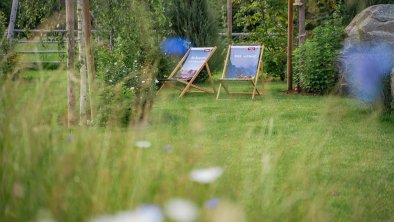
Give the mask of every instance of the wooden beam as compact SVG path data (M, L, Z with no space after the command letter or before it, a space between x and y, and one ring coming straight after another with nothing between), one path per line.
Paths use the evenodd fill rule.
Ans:
M392 98L394 98L394 69L393 67L391 74L391 90ZM392 108L394 108L393 106Z
M9 44L9 46L12 46L12 42L14 34L14 31L16 20L18 5L18 0L13 0L12 5L12 7L10 16L10 20L7 32L7 37Z
M227 31L228 43L231 44L232 42L232 21L233 23L232 18L232 0L227 0Z
M298 35L299 45L300 46L304 44L306 39L305 20L305 0L300 0L299 11L299 19L298 17L299 23L298 21L299 27L299 31ZM299 78L297 78L296 87L296 91L299 92L301 91L301 87ZM302 54L301 56L301 61L299 62L303 63L304 56Z
M75 65L74 61L75 51L74 26L74 13L73 0L66 0L66 18L67 40L67 78L68 82L67 86L68 104L68 127L75 125L76 121L76 106L75 85L75 81L74 83L75 75Z
M89 12L90 8L89 0L83 0L82 8L83 22L83 28L85 32L85 37L84 42L85 40L86 54L86 61L88 77L89 100L90 102L90 119L92 123L95 119L95 110L93 98L94 88L95 69L94 67L93 46L91 23L90 10Z
M305 0L300 0L301 5L299 7L299 45L305 44L304 43L306 38L305 21Z
M21 51L12 51L13 53L20 54L63 54L67 53L67 51L53 50L30 50L32 51L25 50L27 51L23 50L19 50Z
M80 105L80 125L85 126L87 125L87 108L86 110L87 102L87 87L88 89L87 79L86 54L86 48L84 38L85 40L85 31L83 27L83 0L77 0L77 12L78 36L79 42L78 40L79 45L78 50L79 48L79 54L78 58L80 65L80 71L79 69L80 77L80 101L79 99Z
M288 0L288 38L287 57L287 90L290 91L293 89L292 82L292 58L293 38L293 2L292 0Z

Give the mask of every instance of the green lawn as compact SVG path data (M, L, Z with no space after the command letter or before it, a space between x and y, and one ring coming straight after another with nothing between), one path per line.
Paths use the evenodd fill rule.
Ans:
M231 215L229 221L394 221L394 117L382 117L378 112L352 99L334 96L308 96L286 95L282 92L286 87L284 83L267 83L265 97L258 97L253 101L247 96L225 96L216 101L214 95L202 94L190 94L181 99L177 97L179 92L170 89L162 92L155 100L150 126L132 129L118 128L82 128L66 129L65 124L67 103L64 72L41 73L42 78L4 84L1 89L0 128L1 173L0 178L0 221L32 221L43 216L52 217L59 221L84 221L99 215L134 209L142 204L151 203L162 207L167 200L176 197L192 200L200 209L199 221L218 221L226 215ZM222 177L212 184L202 185L189 180L189 173L193 168L218 166L224 169ZM135 141L148 140L153 144L148 150L135 148ZM213 198L219 198L219 205L214 208L205 208L203 203ZM167 145L173 147L169 152L162 148ZM24 73L29 77L35 73Z

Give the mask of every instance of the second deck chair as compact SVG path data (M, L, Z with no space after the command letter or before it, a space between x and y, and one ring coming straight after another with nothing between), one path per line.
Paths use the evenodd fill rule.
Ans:
M229 46L225 63L222 76L219 80L220 82L216 100L220 95L222 85L227 94L247 94L252 95L253 100L256 94L263 95L264 91L264 77L262 77L262 89L260 93L257 87L260 69L262 69L262 58L264 50L264 45L260 46ZM250 82L253 88L253 92L231 92L227 83L230 82L234 82L237 81L241 81Z
M164 82L160 89L164 87L167 82L171 82L180 83L186 86L183 88L178 87L181 91L180 97L184 96L185 93L202 92L212 93L216 93L216 91L212 75L208 66L208 62L217 48L216 47L204 48L195 48L191 47L175 68L168 78L159 80ZM212 86L212 90L207 89L203 87L195 85L193 82L203 69L205 67L208 73L210 81ZM190 91L191 87L196 89L200 91Z

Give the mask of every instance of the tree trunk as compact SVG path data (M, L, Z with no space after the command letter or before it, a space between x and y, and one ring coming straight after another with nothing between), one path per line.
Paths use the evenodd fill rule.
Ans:
M75 52L74 29L74 21L73 4L73 0L66 0L66 18L67 40L67 73L68 85L67 89L68 99L68 127L75 125L76 119L76 115L75 106L76 102L75 93L75 82L74 84L75 75L74 58Z
M232 42L232 0L227 0L227 35L229 44L233 43Z
M87 124L87 114L86 110L87 96L87 78L86 57L86 53L85 40L84 42L85 36L85 31L83 28L83 18L82 7L83 3L82 0L77 0L77 13L78 23L79 55L79 62L81 66L80 69L80 125L82 125L86 126Z
M83 12L83 28L85 31L85 40L84 38L86 49L86 62L88 74L89 90L89 97L91 113L90 122L94 122L95 118L95 111L93 98L94 88L94 84L95 70L94 66L93 47L92 37L91 26L91 21L89 9L90 9L89 0L83 0L82 10Z
M293 38L293 2L292 0L288 0L288 38L287 57L287 85L288 89L287 89L289 92L292 91L293 86L292 85L292 58Z
M16 20L18 5L18 0L13 0L12 4L12 8L11 11L9 24L7 32L7 37L9 44L10 48L12 46L12 42L14 34L14 31Z

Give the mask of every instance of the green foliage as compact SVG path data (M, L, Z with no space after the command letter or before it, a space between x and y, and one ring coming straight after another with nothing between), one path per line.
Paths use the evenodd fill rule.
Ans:
M3 12L1 10L0 13L0 40L2 40L2 39L5 35L7 29L6 26L6 22L7 20Z
M191 42L193 46L199 47L216 46L218 43L218 23L219 19L215 15L213 11L209 9L209 4L207 0L170 0L166 6L167 10L166 12L169 19L171 23L171 27L174 35L185 38ZM195 81L200 82L204 81L208 76L207 72L203 71L198 77Z
M10 13L12 4L12 0L3 0L1 1L0 2L0 12L1 12L6 16L4 17L8 18L10 17ZM9 21L7 20L9 19L5 20L5 21Z
M240 39L235 43L244 44L245 42L258 43L263 43L265 46L264 61L265 73L274 77L277 77L284 81L285 76L284 76L286 64L287 32L287 0L281 0L279 1L275 0L253 1L249 0L245 1L237 0L234 3L234 20L235 26L233 30L243 32L251 32L254 34L246 42L245 39Z
M0 59L0 79L4 79L8 77L7 76L15 70L17 62L17 55L14 53L10 53Z
M167 14L171 22L171 27L174 32L174 35L178 36L183 37L191 41L194 46L201 47L209 46L211 44L216 43L217 39L217 22L216 18L213 13L209 9L208 0L171 0L167 5L168 9Z
M355 16L360 12L366 8L373 5L380 4L393 4L394 2L393 0L345 0L345 9L343 15L347 23L349 23L353 18Z
M313 1L306 1L306 29L308 30L312 30L316 27L323 24L323 23L332 18L332 14L336 11L341 4L342 0L315 0Z
M7 51L8 47L7 48L8 44L6 39L7 27L7 20L4 13L1 10L0 12L0 53L6 51ZM0 59L1 61L1 57L0 55Z
M57 0L19 0L17 20L17 27L22 28L28 31L30 29L35 28L40 25L47 23L56 22L60 20L63 21L62 18L59 12L64 9L64 2ZM49 19L54 14L57 19L53 18ZM56 23L52 26L55 27ZM59 14L55 15L55 12Z
M143 97L149 100L153 96L154 81L157 71L144 74L143 71L146 67L152 65L159 56L158 50L158 36L154 32L152 27L160 24L151 22L152 17L154 13L150 11L149 5L141 1L118 0L111 1L97 0L92 3L96 26L99 27L97 35L104 39L99 46L95 47L95 62L98 79L102 81L103 87L100 96L99 119L98 123L103 126L112 118L118 118L123 126L127 125L132 118L134 97ZM110 34L112 33L112 48L109 48ZM144 95L140 94L142 88L146 89L146 86L149 89L144 91ZM112 16L115 14L120 16ZM129 29L133 26L133 30Z
M394 111L394 98L392 97L391 80L391 76L389 75L384 79L383 84L383 104L384 110L386 113L390 113Z
M314 29L312 38L307 40L305 44L298 48L294 52L294 78L296 82L300 81L302 89L309 93L323 94L328 92L333 88L337 81L336 61L344 35L342 26L337 26L333 24L329 24L321 26Z

